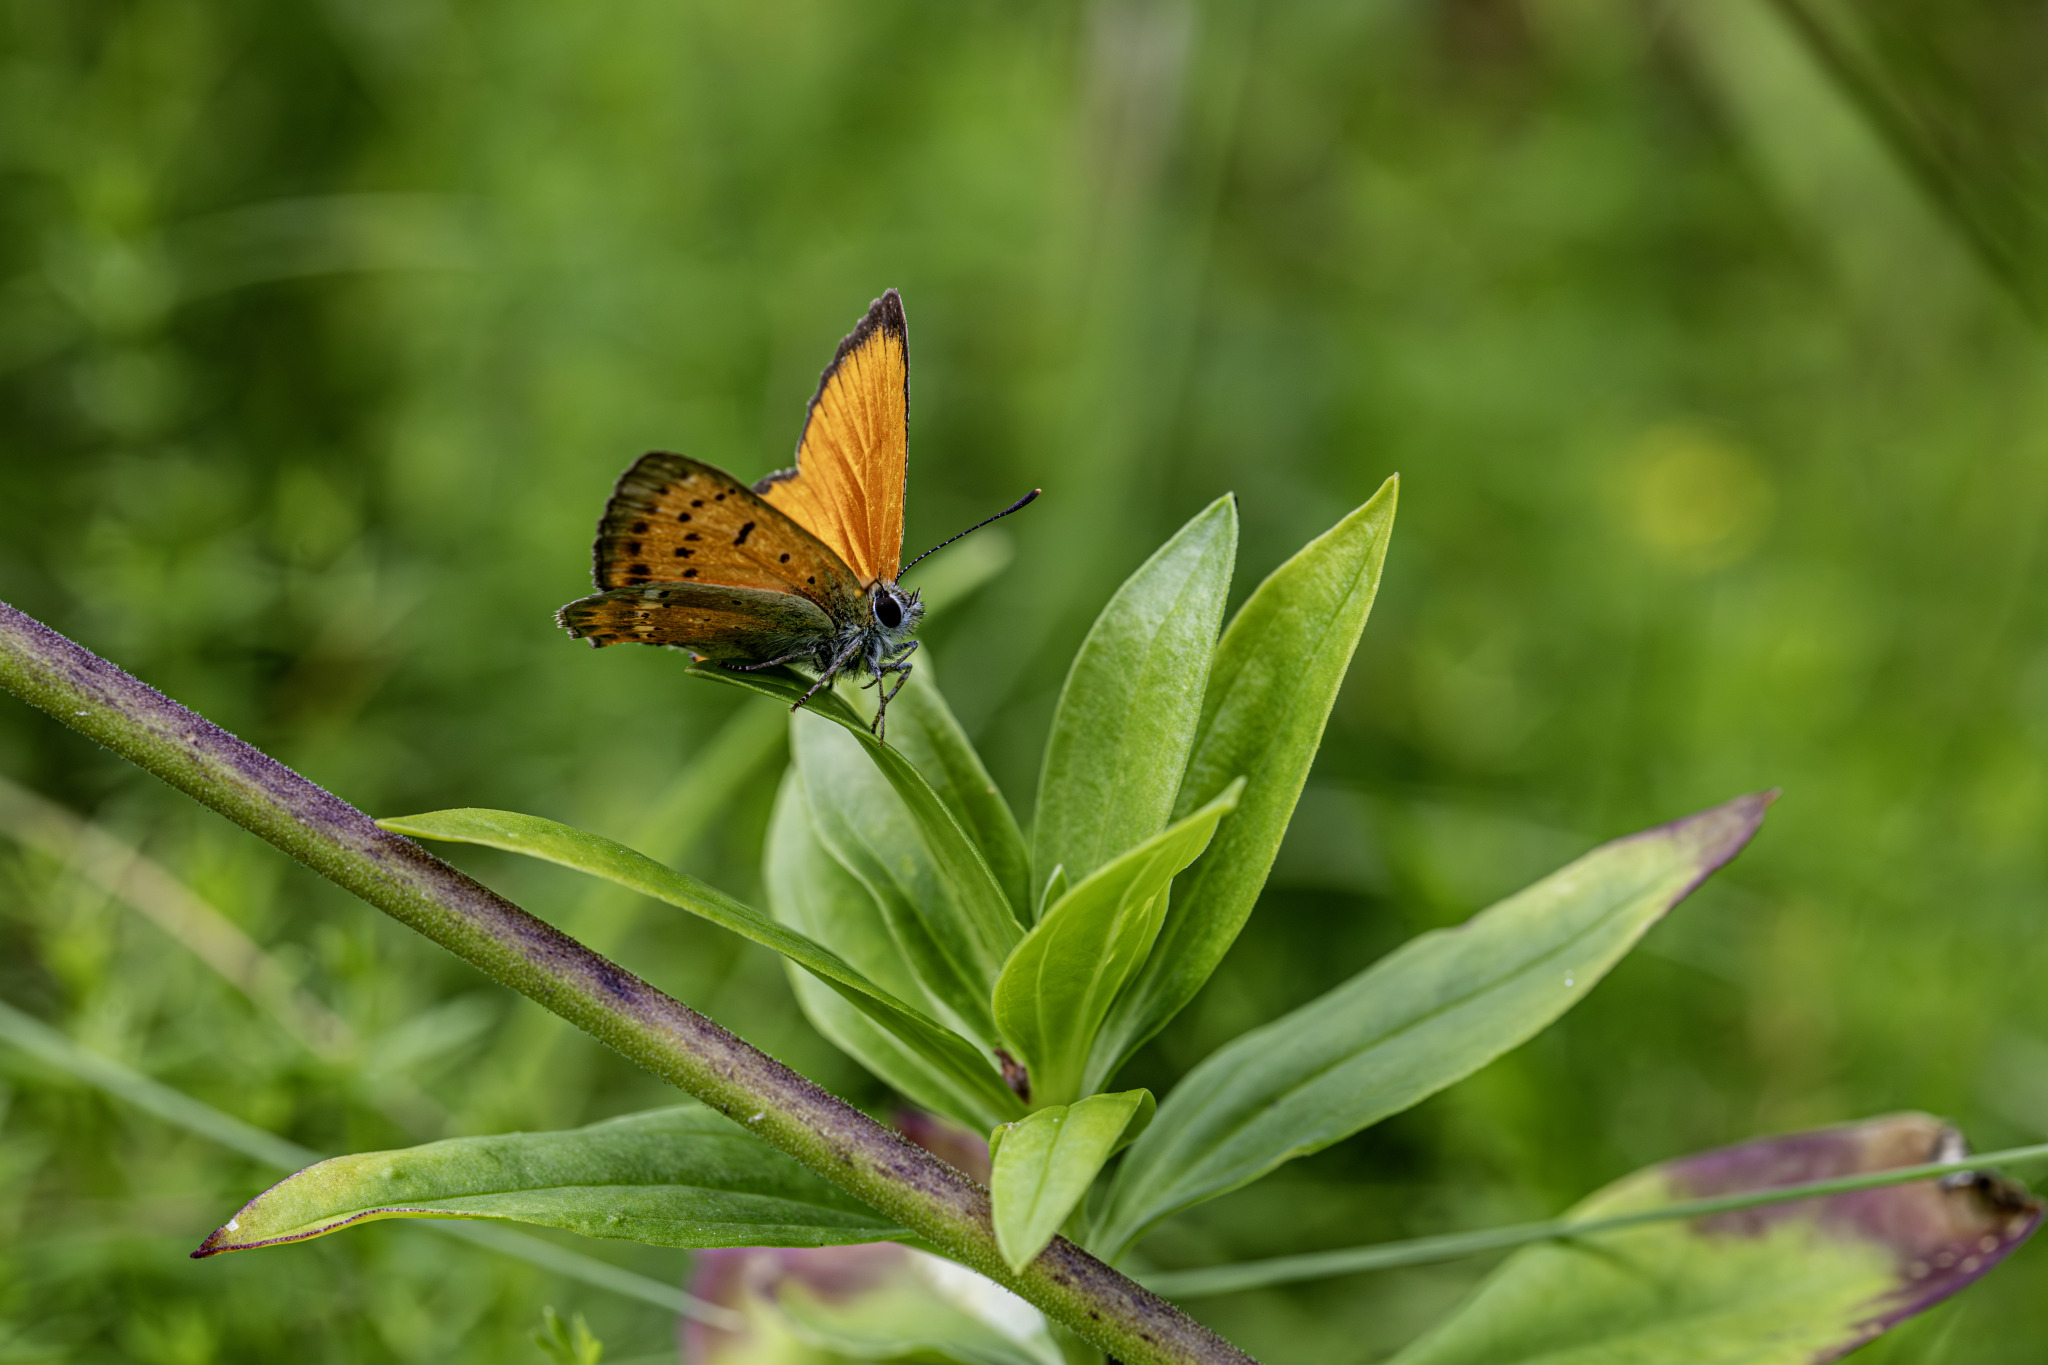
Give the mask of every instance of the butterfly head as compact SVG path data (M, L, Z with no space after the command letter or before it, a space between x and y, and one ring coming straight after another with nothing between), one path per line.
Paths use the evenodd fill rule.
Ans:
M913 633L924 612L919 591L904 592L893 583L879 580L870 591L869 601L871 618L876 628L893 639L907 638Z

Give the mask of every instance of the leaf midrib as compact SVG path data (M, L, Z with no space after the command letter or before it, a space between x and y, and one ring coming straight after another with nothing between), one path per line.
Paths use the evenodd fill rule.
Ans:
M738 1190L688 1181L658 1182L623 1180L591 1180L542 1185L483 1189L428 1196L413 1202L423 1204L461 1199L543 1194L584 1189L630 1189L656 1191L694 1191L708 1195L759 1200L800 1208L814 1209L856 1217L872 1217L871 1212L808 1200L798 1196ZM403 1203L373 1203L350 1209L347 1214L411 1206Z
M1340 1055L1334 1060L1306 1075L1259 1108L1253 1118L1234 1123L1218 1141L1207 1144L1200 1162L1206 1162L1212 1154L1224 1148L1262 1115L1287 1103L1296 1095L1332 1071L1369 1052L1380 1048L1467 1004L1480 995L1499 987L1502 982L1535 971L1542 963L1568 950L1613 920L1617 912L1610 912L1526 967L1494 977L1485 985L1448 1001L1390 1031L1378 1035L1371 1043ZM1268 1170L1290 1158L1299 1149L1291 1149L1264 1167ZM1179 1150L1179 1142L1162 1152L1161 1160ZM1205 1130L1191 1127L1181 1130L1191 1137ZM1198 1163L1186 1169L1200 1170Z
M1316 629L1311 657L1319 656L1325 643L1336 628L1334 622L1342 614L1341 609L1359 592L1360 584L1370 576L1372 565L1371 544L1367 543L1359 557L1359 561L1339 599L1339 610L1326 614L1322 625ZM1214 712L1198 729L1190 745L1187 774L1192 775L1193 766L1208 736L1213 733L1241 689L1249 685L1245 681L1247 669L1239 666L1226 686ZM1120 1030L1124 1035L1116 1044L1119 1053L1134 1047L1130 1040L1164 1026L1163 1022L1155 1026L1149 1018L1156 1008L1154 1004L1164 992L1157 986L1147 988L1146 975L1142 963L1138 974L1134 979L1134 985L1146 997L1135 1014L1138 1025ZM1192 918L1192 906L1199 902L1212 874L1209 868L1221 865L1221 861L1211 862L1209 856L1215 850L1213 846L1203 852L1189 868L1183 868L1175 878L1193 872L1183 905L1189 907L1186 913ZM1252 790L1252 774L1267 767L1264 761L1270 754L1273 745L1270 740L1260 748L1259 760L1246 775L1246 794ZM1285 718L1289 720L1299 714L1302 702L1300 691L1290 691L1285 706ZM1197 797L1177 795L1174 807L1175 819L1186 818L1181 809L1183 805L1194 805ZM1161 979L1171 982L1185 975L1185 970L1176 968L1161 972ZM1219 657L1236 618L1225 628L1225 641L1220 641L1212 656L1212 677L1214 658ZM1172 909L1170 904L1167 914L1162 920L1160 939L1166 939L1168 926L1172 921ZM1220 827L1214 842L1219 842L1228 837ZM1219 770L1227 771L1229 764L1218 764ZM1293 811L1289 810L1286 823L1290 824ZM1360 620L1359 631L1361 636L1365 623ZM1273 732L1277 733L1284 727L1276 725ZM1241 797L1239 810L1246 804ZM1298 606L1289 609L1297 612L1301 610ZM1377 530L1371 539L1377 539ZM1187 793L1184 785L1181 793ZM1154 952L1159 944L1155 941Z
M1368 546L1339 600L1339 610L1325 615L1323 625L1317 629L1311 657L1320 655L1323 645L1335 629L1334 621L1341 615L1341 608L1357 594L1360 584L1369 574L1371 563L1370 547ZM1246 670L1240 667L1233 677L1208 724L1199 728L1190 749L1190 761L1199 750L1202 742L1212 733L1242 685ZM1301 693L1297 690L1289 692L1285 712L1290 718L1299 712ZM1261 750L1270 752L1272 745L1270 740ZM1291 605L1290 610L1298 613L1302 609ZM1282 727L1275 725L1272 732L1277 734ZM1221 652L1220 642L1216 653Z
M1161 654L1161 640L1194 590L1197 574L1190 574L1182 581L1169 606L1147 638L1143 666L1138 675L1141 681L1155 678L1154 666ZM1132 774L1146 765L1129 763L1129 748L1121 743L1118 747L1119 761L1112 773L1109 810L1121 809L1125 792L1132 783ZM1196 729L1190 733L1180 756L1181 771L1185 774L1187 762L1194 752L1199 733L1200 712L1198 708ZM1145 692L1135 688L1121 714L1125 722L1141 709L1140 704ZM1168 801L1164 819L1157 828L1142 835L1131 846L1150 838L1173 823L1173 801ZM1216 647L1212 644L1201 672L1200 684L1204 692L1212 666ZM1116 854L1106 858L1098 856L1089 871L1114 861ZM1090 851L1092 856L1100 854L1100 834ZM1197 556L1197 572L1202 566L1203 556Z

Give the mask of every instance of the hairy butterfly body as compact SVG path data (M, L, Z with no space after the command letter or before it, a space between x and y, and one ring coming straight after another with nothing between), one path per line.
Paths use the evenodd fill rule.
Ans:
M794 466L749 487L713 465L662 451L643 456L619 479L601 520L594 550L596 594L562 607L557 619L572 635L598 646L631 642L676 647L743 671L787 663L805 663L819 675L798 706L846 672L866 675L881 691L874 728L881 734L888 701L907 679L922 607L918 593L899 590L907 459L907 335L900 297L890 289L841 343L811 402Z

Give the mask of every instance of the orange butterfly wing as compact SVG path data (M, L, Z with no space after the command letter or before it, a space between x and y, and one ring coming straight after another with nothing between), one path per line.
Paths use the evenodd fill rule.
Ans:
M865 613L862 586L838 554L786 514L717 467L666 451L643 455L619 480L602 518L593 552L596 586L603 591L655 582L687 582L792 594L806 599L835 620L855 620Z
M815 648L867 611L862 586L836 553L789 517L717 467L676 454L658 451L644 456L622 475L604 512L594 550L597 593L559 611L558 620L573 635L598 646L627 642L684 647L705 658L762 660Z
M873 303L861 323L841 343L810 405L795 467L760 480L754 490L837 552L865 586L896 579L901 560L907 468L908 408L907 330L900 297L893 288Z

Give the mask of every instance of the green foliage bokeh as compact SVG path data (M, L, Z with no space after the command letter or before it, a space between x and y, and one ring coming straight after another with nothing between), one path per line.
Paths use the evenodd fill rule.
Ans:
M0 594L377 814L477 805L536 812L621 838L747 698L683 679L677 655L572 647L549 614L587 587L589 535L612 477L642 449L673 448L752 476L785 464L819 365L874 294L898 286L911 316L914 550L1043 485L1045 499L1006 525L1011 567L927 633L949 697L1021 810L1066 663L1107 594L1172 530L1226 489L1243 517L1237 595L1399 469L1406 505L1382 594L1273 884L1219 977L1119 1083L1159 1091L1217 1045L1607 838L1766 785L1786 792L1760 842L1550 1033L1417 1110L1173 1224L1146 1248L1162 1264L1211 1263L1543 1215L1634 1167L1751 1135L1913 1106L1954 1117L1986 1148L2047 1134L2048 646L2038 543L2048 492L2030 193L2042 135L2023 58L2044 40L2024 6L1810 5L1865 85L1847 84L1762 0L1673 7L1579 0L1260 6L1249 0L1106 0L1045 6L620 1L606 6L5 0L0 26ZM215 1105L323 1151L582 1121L666 1102L663 1088L146 777L13 704L0 707L0 770L143 845L274 951L385 1059L382 1069L317 1063L149 922L0 838L0 997ZM216 1265L182 1254L271 1175L0 1051L0 1360L529 1359L536 1302L584 1311L618 1362L670 1352L663 1315L392 1227ZM1379 1359L1428 1323L1485 1268L1473 1262L1202 1302L1202 1315L1274 1365ZM633 968L839 1091L879 1107L888 1097L806 1028L769 953L645 907L616 950ZM2048 1272L2037 1250L1882 1350L1893 1360L2021 1361L2048 1332ZM680 865L754 903L774 763L763 762ZM550 917L584 894L570 874L480 853L462 864ZM680 1274L678 1254L605 1249L654 1276Z

